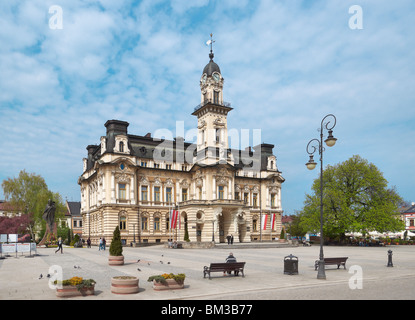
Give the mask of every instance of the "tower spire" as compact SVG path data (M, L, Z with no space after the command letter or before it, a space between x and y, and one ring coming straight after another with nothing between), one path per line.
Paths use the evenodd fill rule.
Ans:
M212 62L214 56L213 51L213 44L215 41L213 39L213 35L211 32L210 36L211 38L208 42L207 40L207 45L210 45L210 52L209 57Z

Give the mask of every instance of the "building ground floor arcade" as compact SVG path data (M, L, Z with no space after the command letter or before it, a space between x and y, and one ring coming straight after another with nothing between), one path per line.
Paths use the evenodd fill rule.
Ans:
M175 230L170 227L170 212L172 208L164 206L157 207L153 206L130 205L124 206L120 204L104 205L83 215L83 239L91 238L91 244L98 245L100 238L104 237L109 245L112 238L114 229L119 226L123 243L128 246L132 243L164 243L170 239L174 241L209 242L223 243L227 241L227 236L232 234L234 242L268 241L272 239L278 239L281 231L281 210L261 210L261 208L250 208L245 206L242 200L222 200L208 201L192 200L181 202L177 208L179 212ZM263 215L272 215L276 217L274 225L270 225L272 220L268 218L266 227L261 229L261 219Z

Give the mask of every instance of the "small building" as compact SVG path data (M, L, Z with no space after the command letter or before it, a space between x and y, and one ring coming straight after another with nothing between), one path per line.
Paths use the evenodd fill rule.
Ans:
M405 223L405 230L415 233L415 204L413 201L411 205L411 206L400 213Z
M20 216L22 213L18 208L14 207L8 202L4 200L0 200L0 217L9 217Z
M82 223L81 208L81 204L78 200L78 202L70 202L66 201L67 212L66 212L65 216L67 219L67 224L70 229L72 229L73 235L77 234L82 237Z

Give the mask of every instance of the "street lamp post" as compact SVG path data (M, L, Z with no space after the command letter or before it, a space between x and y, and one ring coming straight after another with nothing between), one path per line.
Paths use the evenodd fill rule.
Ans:
M321 122L320 135L320 140L316 139L310 140L308 144L306 150L309 155L309 161L305 164L309 170L313 170L317 164L313 158L313 154L318 150L320 157L320 220L320 252L318 264L318 270L317 279L326 279L325 270L324 256L323 249L323 153L324 149L323 144L323 129L325 128L328 132L328 138L324 141L329 148L335 145L337 139L332 136L332 130L336 124L336 118L333 114L328 114L323 118ZM331 121L323 122L328 118L335 121L331 125ZM311 143L317 142L318 147L317 147Z

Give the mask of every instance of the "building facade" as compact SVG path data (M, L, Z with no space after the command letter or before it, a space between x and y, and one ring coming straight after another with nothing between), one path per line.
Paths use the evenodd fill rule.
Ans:
M109 120L105 123L106 135L101 137L100 144L87 146L87 157L83 161L83 172L78 181L81 191L82 234L84 238L90 237L95 244L104 236L109 242L116 226L120 226L121 238L126 245L132 242L164 242L170 239L181 241L204 242L225 242L228 235L232 235L235 242L248 242L278 238L281 230L281 185L284 179L277 167L276 157L273 153L274 145L264 143L241 150L229 147L227 116L233 109L230 104L223 100L223 79L219 67L213 60L213 54L211 49L209 62L204 68L200 82L201 102L191 113L197 118L197 143L187 143L180 136L171 140L155 139L149 134L142 136L128 134L128 122L117 120ZM179 213L176 229L170 226L170 209L176 209ZM266 221L265 228L260 222Z

